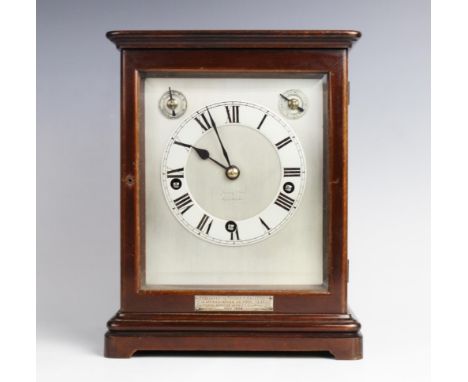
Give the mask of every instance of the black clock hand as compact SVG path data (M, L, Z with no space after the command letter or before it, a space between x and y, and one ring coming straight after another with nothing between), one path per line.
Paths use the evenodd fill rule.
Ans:
M224 147L222 142L216 125L214 121L208 108L208 106L206 109L208 113L210 120L210 121L217 136L219 142L222 149L223 154L229 166L231 166L231 165L227 152Z
M170 101L173 102L173 100L172 91L170 87L169 88L169 93ZM175 111L176 110L172 109L172 116L175 117L176 115Z
M214 159L210 157L208 150L195 147L191 145L184 143L176 141L174 141L174 145L175 144L185 147L194 149L200 158L203 160L209 159L221 167L226 170L229 168L225 166L219 162Z
M290 99L285 96L284 95L280 93L280 96L285 100L288 102L290 102ZM304 112L304 109L302 107L298 106L296 107L300 112Z

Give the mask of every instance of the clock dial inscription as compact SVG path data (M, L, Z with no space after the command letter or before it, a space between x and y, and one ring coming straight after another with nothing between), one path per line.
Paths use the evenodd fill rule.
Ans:
M229 246L248 245L268 238L286 224L299 206L305 186L306 173L304 156L300 143L291 128L279 117L266 108L255 104L237 101L228 101L209 105L192 114L176 130L167 146L162 160L161 179L166 200L174 215L184 227L197 236L212 243Z

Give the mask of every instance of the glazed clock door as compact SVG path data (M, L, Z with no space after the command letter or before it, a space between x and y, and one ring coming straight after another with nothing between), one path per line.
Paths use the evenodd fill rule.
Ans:
M326 289L323 216L324 191L324 140L327 104L327 74L319 73L300 76L284 73L280 76L207 73L203 75L148 72L141 79L141 123L145 132L144 152L145 204L145 254L141 288L149 290L179 289L202 290L216 289L223 290L322 290Z

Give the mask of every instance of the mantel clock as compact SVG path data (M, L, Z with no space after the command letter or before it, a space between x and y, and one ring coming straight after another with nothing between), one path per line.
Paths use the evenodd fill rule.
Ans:
M348 264L347 251L347 170L348 50L361 34L355 31L113 31L106 35L121 51L121 307L109 322L105 342L105 355L109 357L130 357L137 351L271 351L295 352L328 351L337 359L358 359L362 357L362 340L359 323L349 313L347 305Z

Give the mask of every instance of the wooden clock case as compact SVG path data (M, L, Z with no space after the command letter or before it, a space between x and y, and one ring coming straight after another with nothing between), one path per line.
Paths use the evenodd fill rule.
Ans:
M328 351L337 359L362 359L362 340L359 324L348 311L347 300L348 267L347 246L347 121L349 88L348 77L348 51L361 34L356 31L114 31L106 34L121 52L121 295L120 310L107 324L108 330L105 336L105 356L119 358L131 357L136 351L268 351L295 352ZM233 73L294 73L298 75L320 72L328 75L328 117L324 145L325 156L324 169L324 250L327 261L324 274L328 286L325 290L150 290L141 288L142 272L145 251L144 230L145 197L144 192L144 127L140 126L141 109L139 95L142 76L152 72ZM274 295L274 312L194 312L194 295Z

